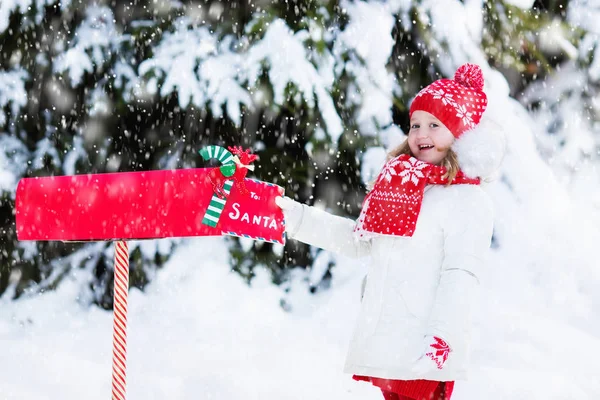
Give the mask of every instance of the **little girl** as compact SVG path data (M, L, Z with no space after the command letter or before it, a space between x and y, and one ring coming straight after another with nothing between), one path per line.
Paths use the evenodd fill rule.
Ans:
M276 198L276 203L283 210L288 237L337 253L354 257L370 256L371 260L361 308L346 359L345 372L352 373L355 380L368 381L382 390L385 399L448 400L451 396L455 379L466 379L469 348L470 312L492 236L493 214L491 203L479 184L499 167L502 154L502 138L480 121L487 105L481 69L474 64L465 64L456 71L454 79L439 79L419 92L410 107L410 128L407 140L389 154L389 158L364 201L360 216L356 222L298 203L287 197Z

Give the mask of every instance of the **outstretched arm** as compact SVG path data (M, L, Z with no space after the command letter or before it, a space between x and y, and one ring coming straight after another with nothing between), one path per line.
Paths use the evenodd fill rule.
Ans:
M335 253L355 258L366 256L371 252L371 241L360 241L355 239L353 233L355 222L350 219L330 214L315 207L311 207L297 202L287 197L278 197L275 202L283 210L286 223L286 232L288 237Z

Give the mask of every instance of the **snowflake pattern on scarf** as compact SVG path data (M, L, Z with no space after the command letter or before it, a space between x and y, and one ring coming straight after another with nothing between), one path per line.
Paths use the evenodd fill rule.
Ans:
M402 177L402 185L408 182L412 182L415 186L418 185L419 179L425 178L424 170L428 165L427 163L423 162L411 157L405 161L401 161L404 167L404 168L398 175Z
M391 160L385 164L378 178L378 182L384 179L388 182L391 182L392 177L397 175L396 169L397 165L401 162L399 159L393 159Z
M429 184L448 184L443 177L446 171L444 167L433 165L419 160L406 154L404 154L388 161L382 169L371 192L366 196L354 230L356 237L360 240L367 240L372 237L378 235L413 236L421 206L425 187ZM479 179L467 178L460 170L452 184L479 184Z

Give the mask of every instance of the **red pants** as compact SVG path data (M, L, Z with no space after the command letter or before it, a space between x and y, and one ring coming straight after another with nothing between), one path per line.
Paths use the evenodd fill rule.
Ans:
M446 396L445 384L441 382L440 383L433 393L428 396L415 398L416 397L411 397L384 390L382 388L382 392L385 400L448 400L451 398L448 396Z
M359 381L365 381L370 382L381 389L384 396L385 400L450 400L453 389L454 382L442 382L423 380L411 380L407 381L355 375L352 378Z

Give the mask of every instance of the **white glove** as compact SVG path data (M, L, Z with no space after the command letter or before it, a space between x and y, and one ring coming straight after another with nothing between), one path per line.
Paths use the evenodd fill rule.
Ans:
M275 198L275 204L282 209L284 215L285 223L285 230L291 238L298 230L302 221L304 210L303 205L286 196L285 197L279 196Z
M429 335L424 338L424 350L421 355L416 361L413 367L413 371L422 375L435 370L441 370L446 362L451 351L450 346L442 339L438 337Z

